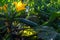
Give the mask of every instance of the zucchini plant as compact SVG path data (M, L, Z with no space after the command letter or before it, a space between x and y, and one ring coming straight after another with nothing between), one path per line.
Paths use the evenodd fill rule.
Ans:
M58 33L60 29L59 25L60 27L60 22L59 24L60 20L59 17L60 19L60 12L58 11L59 9L59 5L56 4L60 4L55 1L57 0L53 1L55 0L35 0L37 1L33 0L0 0L0 39L3 40L54 40L59 39L60 36L57 36L60 34ZM36 23L35 23L37 20L39 21ZM34 17L38 17L35 19L34 18ZM31 19L33 20L28 20ZM34 21L35 20L35 22Z

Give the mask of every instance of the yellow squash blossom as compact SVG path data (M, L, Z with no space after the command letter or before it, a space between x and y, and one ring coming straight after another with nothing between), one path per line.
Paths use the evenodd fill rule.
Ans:
M0 10L2 10L2 7L0 7Z
M26 8L25 9L26 4L25 4L20 1L21 2L16 3L18 2L14 2L16 9L17 13L18 12L22 10L25 10Z
M3 9L6 13L7 11L7 5L6 3L3 7Z

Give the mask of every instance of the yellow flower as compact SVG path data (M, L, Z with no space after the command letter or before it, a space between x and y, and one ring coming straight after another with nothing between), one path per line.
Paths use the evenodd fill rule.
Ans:
M16 6L16 11L18 12L22 10L23 10L27 9L25 8L26 4L25 4L20 1L21 2L16 3L18 2L14 2L15 8Z
M3 7L3 9L6 13L7 11L7 5L6 3Z
M2 10L2 7L0 7L0 10Z

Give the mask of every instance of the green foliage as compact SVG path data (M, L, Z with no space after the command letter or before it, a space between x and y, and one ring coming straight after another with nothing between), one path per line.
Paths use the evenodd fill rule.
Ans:
M21 39L26 40L24 39L29 40L43 40L41 39L46 40L58 40L56 39L60 40L60 0L22 0L23 2L27 4L26 9L26 13L25 10L18 12L17 13L13 4L12 4L14 1L19 2L20 0L0 0L0 6L3 6L4 4L8 4L8 10L7 8L8 12L4 12L3 10L0 10L0 34L1 40L15 40L15 39L17 36L17 40L20 40L18 39L23 40ZM31 32L32 35L30 35Z

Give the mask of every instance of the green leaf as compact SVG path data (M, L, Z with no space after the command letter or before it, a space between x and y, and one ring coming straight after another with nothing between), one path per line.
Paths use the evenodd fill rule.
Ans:
M26 24L30 26L37 27L39 25L29 20L22 18L16 18L13 20L19 21Z
M52 13L48 21L42 24L43 25L49 25L56 19L57 15L57 13Z

